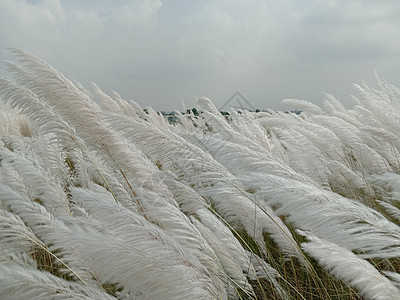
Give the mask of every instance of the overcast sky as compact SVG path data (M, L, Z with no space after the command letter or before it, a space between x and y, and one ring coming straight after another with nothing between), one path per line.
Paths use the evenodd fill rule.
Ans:
M182 99L187 107L194 107L196 97L207 96L219 107L235 92L239 91L257 108L286 109L279 101L288 98L304 99L320 105L324 97L321 92L327 92L334 95L348 107L352 106L350 94L354 93L352 84L363 80L375 87L374 71L377 71L393 84L400 86L400 0L195 0L28 0L0 0L0 59L15 61L7 47L14 47L26 50L44 59L67 77L77 80L90 89L90 82L95 82L107 93L115 89L123 98L136 100L142 107L151 106L159 110L182 109ZM0 76L8 76L3 65L0 68Z

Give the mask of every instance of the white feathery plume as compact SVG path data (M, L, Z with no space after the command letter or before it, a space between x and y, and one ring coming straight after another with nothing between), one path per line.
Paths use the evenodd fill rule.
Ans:
M49 171L43 169L39 163L28 159L22 155L12 152L7 149L0 152L0 159L2 159L2 168L10 168L16 170L18 174L18 179L22 181L18 184L23 186L28 191L28 195L32 200L41 202L46 208L50 212L55 216L62 217L70 214L69 209L69 202L64 192L60 182L56 178L52 177ZM11 178L5 178L6 182L13 179Z
M0 291L1 299L8 300L30 299L37 300L60 300L64 299L79 300L89 300L93 299L104 300L109 300L116 299L103 291L103 290L91 287L78 283L64 280L47 272L38 270L33 268L23 267L17 265L7 264L0 264Z
M143 184L145 188L150 188L155 190L157 194L151 195L152 192L141 189L141 193L139 194L139 189L133 189L141 196L142 206L147 217L151 218L154 223L162 224L162 217L165 219L164 226L173 223L171 217L176 216L176 214L171 213L167 222L165 207L161 215L161 205L164 199L168 200L170 194L167 188L161 184L159 178L161 174L157 170L154 165L150 165L142 155L133 148L133 144L129 145L115 133L108 130L100 118L96 116L96 111L89 112L87 107L85 108L80 105L82 110L86 110L79 118L91 117L86 120L85 127L77 117L72 115L70 110L61 103L56 102L57 106L69 120L75 124L86 141L89 140L89 144L98 148L98 141L93 138L101 134L101 145L106 151L115 161L119 165L119 161L123 162L124 168L131 172L125 174L130 177L134 174L138 180L132 182ZM70 95L69 86L64 87L61 83L60 86L56 86L59 92L66 88L67 99L71 99L72 102L80 101L71 96L77 97L81 95L77 93ZM82 134L84 126L86 132L91 132L94 134ZM158 209L152 204L157 204ZM142 201L147 198L147 202ZM90 100L86 99L83 102Z
M124 205L125 207L137 212L141 210L140 203L137 198L137 194L132 192L131 188L129 185L120 173L113 170L105 164L93 153L92 157L96 164L88 161L85 156L83 156L81 152L76 152L73 158L74 162L74 177L72 181L74 186L79 186L84 188L88 188L94 183L100 186L104 186L112 195L114 197L114 201L118 202Z
M247 274L251 275L255 274L253 267L245 254L244 250L227 226L222 223L214 214L205 209L197 210L197 216L201 219L198 221L194 216L191 219L203 236L211 246L213 248L229 278L227 283L231 288L244 291L252 295L254 294L253 290L246 277Z
M124 107L129 105L130 107L125 108L128 110L132 110L136 113L135 114L129 113L126 115L135 116L137 115L140 118L146 121L149 119L148 115L144 112L143 108L136 102L132 100L124 100L123 105ZM122 102L122 99L118 94L114 93L114 98L118 100L120 98Z
M28 265L36 268L36 261L31 258L30 253L32 251L32 247L44 244L34 234L29 227L27 227L19 217L14 214L0 208L0 263L10 262L22 265Z
M341 118L323 115L323 116L313 117L313 121L322 126L330 128L342 142L346 148L344 151L343 160L348 166L354 170L359 170L366 174L379 173L390 171L390 168L386 160L373 149L364 143L361 137L360 129L354 125Z
M272 112L268 115L263 117L258 118L257 121L264 130L265 130L269 137L273 146L271 153L275 159L281 161L282 163L287 165L289 161L286 153L286 149L280 140L279 131L274 130L277 129L293 128L302 127L306 123L303 118L296 114L290 114L282 112Z
M206 97L202 97L198 99L197 98L197 103L196 103L198 110L205 111L207 111L214 115L221 116L221 118L224 118L220 114L218 110L211 100Z
M289 127L295 123L299 123L300 124L304 122L304 118L299 115L291 113L286 113L279 111L277 112L272 112L269 114L258 119L258 121L263 128L267 131L271 128L276 127L283 127L281 128Z
M214 234L200 222L193 218L192 217L192 221L201 233L207 242L212 248L214 250L215 254L226 272L220 273L221 274L216 273L215 275L217 276L224 282L226 290L228 291L228 299L239 299L239 291L242 292L247 293L250 295L254 295L252 288L247 282L247 280L241 269L232 258L228 256L228 254L224 253L223 248L220 243L216 238Z
M140 197L139 199L139 190L136 190L138 193L133 194L128 185L124 180L120 174L114 172L114 174L109 170L105 169L101 167L95 168L91 165L87 165L87 171L90 175L91 181L88 182L87 189L93 186L93 182L100 186L104 186L112 195L114 199L114 201L119 203L126 208L131 210L135 212L142 212L144 207ZM106 185L103 183L106 182Z
M83 230L72 216L66 223L51 215L43 206L31 201L24 196L18 194L6 185L0 184L0 199L23 221L42 242L40 243L33 239L34 244L49 254L55 259L54 262L62 267L60 270L86 284L97 286L97 282L93 278L92 274L82 262L81 258L75 251L75 245L65 240L65 232L72 232L79 234L83 232L94 232L98 231L94 224L86 222ZM57 251L57 255L53 254Z
M172 125L160 114L151 108L142 109L136 102L123 100L115 91L110 98L94 84L95 96L103 100L101 107L83 86L67 79L42 60L21 50L13 50L24 66L6 63L18 83L0 78L0 97L10 106L0 106L0 253L0 276L18 277L26 266L26 276L16 280L18 286L25 279L32 291L21 288L16 298L59 298L83 294L80 298L112 299L101 290L101 284L110 284L122 291L117 293L118 298L239 298L241 287L250 298L253 292L247 281L265 276L284 299L288 297L275 279L276 271L254 254L248 257L232 231L244 231L255 240L264 255L268 255L264 235L268 234L285 255L298 257L306 265L303 255L286 224L312 233L303 232L310 240L304 248L338 277L360 290L360 295L374 299L387 299L395 286L362 258L395 258L400 256L400 227L389 220L400 217L397 203L400 199L399 181L400 159L400 90L377 75L379 90L371 89L364 82L357 86L359 94L354 109L348 111L334 96L326 95L324 111L308 101L286 100L304 113L298 115L272 111L260 113L230 111L229 116L223 116L209 99L201 98L197 104L199 114L177 114L178 122ZM63 272L77 282L71 283L36 269L36 262L31 255L32 247L46 251ZM4 284L0 279L0 294L9 296L12 281L6 279ZM376 203L386 210L385 216L361 203L375 207ZM387 272L395 285L399 274ZM379 283L375 288L368 285L375 276ZM62 290L54 297L53 287L58 284ZM346 264L354 266L348 272Z
M313 181L317 185L326 187L328 184L329 171L326 166L324 156L320 149L315 146L299 129L289 129L291 130L277 128L275 130L286 150L287 162L290 167L298 173L305 175Z
M332 160L328 161L327 166L330 170L329 183L331 188L334 192L347 197L355 199L361 198L358 196L360 192L367 194L370 192L372 192L367 183L365 178L360 175L359 173L354 171L347 166L343 163L339 161Z
M300 261L306 265L303 256L290 232L286 226L278 216L273 211L268 205L260 205L248 194L244 190L244 188L240 188L240 184L238 183L232 187L217 182L210 188L203 188L200 192L203 196L207 196L213 204L217 212L230 224L236 229L244 228L247 233L255 240L263 253L267 255L263 233L268 233L281 249L283 253L289 256L297 257Z
M364 112L367 111L371 111L369 118L365 118L360 117L360 122L364 123L367 122L371 123L371 119L375 119L375 123L377 122L381 124L380 129L387 133L381 136L386 138L388 143L394 145L399 149L399 136L400 126L397 120L398 120L400 116L397 107L399 107L398 100L391 100L392 96L388 96L387 92L387 88L379 91L369 88L364 82L362 86L356 85L360 95L359 103L356 109L360 109ZM390 138L391 135L395 138ZM390 90L388 94L391 94Z
M55 112L52 108L37 97L37 95L23 87L18 86L12 81L0 78L0 96L2 96L5 102L10 104L11 107L16 107L29 117L32 121L36 123L38 128L45 133L49 133L58 138L62 139L64 148L68 145L71 149L78 143L82 144L82 141L76 136L73 128L63 120L61 116ZM51 142L59 142L56 138Z
M192 257L169 238L161 233L154 225L146 230L135 229L131 230L122 230L118 227L114 229L110 226L110 233L101 233L96 230L90 232L69 228L54 220L36 205L37 210L26 201L17 201L16 193L7 195L7 190L1 189L1 198L7 200L12 209L18 213L47 243L53 244L52 249L59 251L65 261L71 266L78 264L85 268L90 268L90 272L105 283L110 282L121 286L128 293L140 293L142 299L153 298L175 299L179 297L186 297L188 292L193 298L216 294L215 287L211 285L205 271L200 271L203 267L194 261ZM149 292L148 284L153 285L164 281L160 278L164 278L166 290L160 289ZM119 218L115 226L124 226L124 222ZM144 229L143 224L150 224L143 218L140 228ZM109 253L113 253L116 259L110 259ZM84 270L79 269L80 276ZM12 196L14 201L8 201ZM135 224L131 223L131 227L135 227ZM112 210L107 213L111 216ZM131 249L128 253L125 249ZM85 277L85 283L89 280ZM221 297L221 291L217 292ZM181 274L181 278L176 274Z
M165 298L182 296L188 292L189 287L182 288L182 284L187 285L190 279L194 295L204 289L212 290L206 271L202 265L197 261L188 249L184 251L179 244L164 233L161 229L150 223L142 217L127 210L115 202L110 195L105 194L99 190L95 194L93 186L91 190L71 189L74 199L87 208L89 213L101 222L108 233L104 235L95 235L96 240L90 240L90 236L85 234L71 235L70 239L78 243L79 252L83 254L85 260L103 282L111 282L120 285L127 292L136 293L140 292L141 298L161 297ZM164 284L169 291L144 292L150 283L169 281L171 282ZM103 245L104 253L97 250L101 242L109 245ZM110 257L108 253L113 253L114 256ZM122 249L132 249L127 252ZM192 243L197 240L193 237ZM104 259L106 254L109 259ZM182 235L182 239L188 237ZM160 293L159 297L154 295ZM171 281L177 280L174 284Z
M126 116L120 116L113 114L103 114L108 126L124 135L127 139L139 147L151 160L155 164L160 161L160 167L165 171L170 170L176 173L178 172L177 176L186 174L193 170L189 168L195 168L201 170L216 170L222 173L228 173L225 169L212 159L212 157L197 147L186 141L181 137L171 131L167 131L143 120L131 118ZM176 155L183 159L176 161Z
M163 176L163 181L171 192L174 198L177 202L181 211L190 215L196 214L199 209L205 208L209 208L210 206L203 197L202 197L194 190L189 186L183 183L179 182L178 178L169 170L164 178Z
M394 85L387 82L381 75L376 72L375 71L375 76L380 87L384 92L386 94L390 104L396 109L400 107L399 98L400 100L400 89Z
M15 250L11 247L7 248L7 251L1 251L1 246L0 248L0 265L3 264L18 265L26 267L37 268L37 261L32 258L32 255L34 255L34 251L23 253L19 253L18 250Z
M19 58L19 59L22 64L22 68L13 64L7 64L8 69L14 73L14 77L19 84L26 87L34 92L38 97L52 106L57 103L56 108L62 113L64 110L79 109L81 116L88 112L88 108L92 112L100 110L99 109L98 105L92 101L90 93L86 90L82 91L83 87L81 86L77 87L73 82L65 77L51 66L39 58L27 52L13 48L14 55ZM93 113L90 113L85 116L90 118Z
M256 176L239 178L253 185L260 202L265 201L270 207L277 207L274 212L279 216L287 216L286 220L297 228L304 230L311 230L315 234L348 249L361 251L363 257L396 257L400 255L400 227L389 221L380 213L356 201L348 199L331 192L303 183L267 174L263 174L258 180Z
M308 117L304 122L300 123L288 124L286 131L287 130L292 130L296 131L303 136L313 143L313 145L319 149L321 154L324 155L326 160L337 160L341 159L340 153L343 146L340 140L330 129L317 124L313 121L312 117ZM326 142L329 141L329 143Z
M239 113L232 108L229 112L229 120L228 122L232 128L234 130L239 133L245 137L249 140L259 144L261 152L262 151L270 152L273 149L268 136L265 131L259 123L257 122L255 114L245 110Z
M393 133L385 128L382 123L373 117L373 113L360 106L354 110L358 112L358 117L363 123L360 128L361 132L361 137L364 143L381 155L387 162L391 168L391 169L396 171L400 169L400 163L398 159L400 155L400 142L398 136Z
M310 114L314 115L323 114L323 111L316 105L309 101L296 99L286 99L281 101L282 103L295 109L298 111L303 111Z
M336 97L332 95L327 93L323 93L326 98L323 103L324 105L324 113L327 114L332 115L338 112L345 113L346 113L347 110L346 109L343 105Z
M99 98L102 110L116 113L123 114L134 117L138 117L148 121L149 117L144 111L136 102L132 101L127 101L122 98L117 92L113 91L111 97L104 92L103 92L99 86L93 83L92 84L96 97Z
M163 173L169 170L175 174L179 180L183 181L195 188L196 185L203 185L203 182L211 182L213 178L226 180L231 176L225 168L213 160L211 156L200 149L189 143L174 133L166 131L156 127L152 124L128 117L108 114L103 117L107 121L108 126L124 135L130 141L142 149L154 163L159 165L163 172L155 169L154 174L157 176L147 176L147 182L152 185L159 184L160 180L157 178L162 178L166 175ZM167 199L168 192L159 197ZM176 161L175 157L182 158ZM156 168L153 164L153 169Z
M86 234L69 233L65 235L72 243L76 245L85 263L89 265L101 282L113 284L122 289L123 295L132 294L129 298L150 299L207 299L218 298L218 294L214 290L209 277L199 272L186 257L184 251L174 246L173 250L168 242L155 231L148 231L139 230L129 233L125 240L109 234Z
M207 98L202 98L198 100L197 105L198 110L202 112L201 114L209 130L213 134L217 134L221 138L244 146L255 151L259 151L264 152L265 150L262 145L249 137L240 133L233 128L219 112L213 103Z
M238 228L243 225L249 235L256 237L259 246L264 249L262 231L272 233L272 237L279 243L283 243L283 249L287 254L294 255L302 259L297 247L293 241L290 233L271 210L267 216L263 211L259 209L240 184L229 172L209 155L194 145L171 133L167 133L150 124L127 117L118 117L107 113L105 118L112 128L123 134L147 153L151 155L152 160L161 162L163 169L169 169L179 178L192 186L200 195L210 197L221 215ZM173 157L182 157L182 162L176 161ZM146 125L146 132L139 130ZM158 139L152 139L155 135Z
M136 102L123 99L116 91L112 91L112 98L118 105L120 107L121 113L131 116L136 116L140 117L143 113L144 114L143 110Z
M235 183L235 179L231 179L234 187L233 189L225 185L218 189L219 184L212 183L210 188L205 187L201 189L201 195L210 197L211 201L216 205L217 211L223 215L232 224L239 226L236 216L240 211L240 217L247 231L252 235L255 229L270 233L275 240L285 253L296 256L301 259L303 259L297 248L290 232L279 218L275 214L268 205L264 205L261 211L240 185ZM257 170L261 175L264 172L270 172L282 174L291 177L302 178L292 171L273 161L269 158L251 150L245 152L239 145L233 144L228 141L220 142L214 138L210 137L200 144L210 151L217 161L221 162L233 172L238 174L252 170ZM212 149L213 143L221 145ZM239 194L235 196L235 189L239 189ZM262 237L258 237L261 244ZM193 137L188 140L193 142ZM254 160L250 159L254 154ZM245 222L250 219L250 223Z
M251 266L245 251L239 241L234 235L229 227L223 222L214 214L207 209L204 208L197 211L196 215L200 220L201 224L210 230L218 241L219 241L224 249L225 254L231 258L235 258L235 263L240 267L243 272L250 276L255 273Z
M84 94L86 94L89 98L93 99L93 95L79 82L75 80L72 80L72 82L76 87L79 90Z
M386 160L393 170L400 170L400 164L398 158L400 154L399 148L400 148L399 136L396 130L390 130L379 120L375 116L374 112L370 111L364 107L358 105L355 109L362 124L360 127L361 137L365 144L372 148L382 156Z
M393 200L400 203L400 184L399 186L400 178L400 174L389 172L391 173L377 174L371 175L367 180L373 187L376 192L380 194L382 200L387 201Z
M74 150L67 150L59 143L52 143L51 141L52 137L47 134L45 135L40 135L30 139L30 142L26 145L24 150L19 152L23 152L25 156L29 158L30 160L38 162L42 169L44 169L51 174L52 181L57 183L64 188L69 185L73 177L73 167L71 164L73 160L71 154Z
M367 261L358 257L352 252L333 243L320 239L309 233L298 230L299 233L307 237L309 242L302 244L302 248L335 276L359 291L361 295L367 299L382 300L393 300L400 299L400 290L393 285L393 283L385 277Z
M386 202L382 201L376 201L382 206L383 206L390 216L391 216L396 219L400 222L400 209Z
M39 59L29 54L16 50L17 56L20 56L28 71L16 71L19 77L19 82L34 90L38 96L60 114L66 120L75 127L80 137L82 137L89 149L97 151L108 164L120 171L126 182L134 189L139 186L145 185L145 188L156 193L161 197L170 193L164 184L158 184L161 180L157 169L144 156L142 152L138 151L134 144L130 144L116 132L110 130L106 124L99 115L100 109L92 100L88 95L82 92L70 81L47 64ZM30 78L35 75L34 79ZM161 118L156 114L157 118Z
M117 113L123 113L123 112L117 102L112 98L101 90L101 89L97 84L93 83L92 82L92 86L95 93L96 98L98 99L100 103L99 104L103 110L111 111Z
M242 145L233 143L230 141L213 136L208 136L196 134L186 134L181 136L186 139L185 140L211 154L213 158L221 164L234 175L237 176L247 172L271 173L282 176L286 176L301 181L307 181L311 183L310 179L297 173L288 166L278 161L270 154L254 151Z
M178 119L174 126L170 127L171 130L178 133L178 134L182 133L195 132L204 134L208 134L209 133L211 129L209 125L206 121L202 116L203 112L199 111L197 116L194 114L192 110L191 110L189 114L185 114L183 115L178 111L174 111L175 115Z
M184 114L184 115L180 112L179 111L175 111L175 115L173 116L177 118L175 125L176 126L171 127L171 131L173 131L177 133L178 134L182 132L192 132L196 131L200 132L200 131L204 133L205 124L203 124L202 119L194 115L192 111L189 112L189 114Z
M210 276L213 280L213 285L223 299L225 290L221 280L215 274L224 273L212 250L207 243L202 237L200 233L186 217L178 211L169 211L166 205L162 216L159 212L158 218L152 215L158 226L149 223L146 219L127 209L114 201L111 195L105 190L99 186L91 185L89 189L71 188L71 193L74 200L85 208L89 214L99 221L109 230L114 232L114 236L119 237L128 241L131 237L131 232L144 231L148 231L150 236L155 233L162 236L164 247L176 252L175 247L182 247L185 251L185 258L194 268L198 268L198 272L206 274L208 273L204 267L208 268Z
M150 107L146 107L145 110L147 115L146 118L149 122L156 126L160 128L166 128L170 127L169 123L168 122L161 113L160 113L156 111L152 108Z
M392 283L399 289L400 289L400 274L398 273L393 272L389 271L383 271L384 274L391 279Z
M208 155L192 144L177 137L172 140L170 135L162 132L151 133L155 128L148 126L147 134L145 135L135 128L139 125L133 120L126 118L123 123L117 120L107 116L107 121L112 121L111 126L133 140L137 144L144 146L140 146L153 156L153 160L157 160L162 162L163 168L169 168L180 177L193 186L201 195L210 197L218 209L221 209L220 213L236 226L242 224L250 235L254 235L255 228L257 228L258 243L262 249L263 245L262 230L271 233L273 238L278 240L284 244L284 251L291 255L296 255L301 259L302 257L292 239L289 231L284 229L285 227L279 218L275 217L271 210L269 216L257 208L253 201L231 174ZM177 156L182 157L186 157L185 164L181 165L170 159ZM155 141L149 138L154 135L161 137ZM226 185L215 184L213 182L226 182ZM214 139L216 145L223 145L219 141ZM173 143L177 146L171 149L170 144ZM236 153L234 150L226 153ZM254 212L255 209L257 213L255 217ZM197 184L202 181L204 184ZM152 146L150 149L150 142Z
M18 137L19 139L23 139L29 137L31 137L36 134L35 130L27 117L19 112L17 109L13 109L8 105L0 101L0 135L1 139L5 140L14 137Z

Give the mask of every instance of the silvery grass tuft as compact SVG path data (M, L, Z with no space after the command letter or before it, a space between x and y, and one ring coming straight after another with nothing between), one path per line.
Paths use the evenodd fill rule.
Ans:
M334 96L326 94L323 108L303 100L289 99L284 102L302 110L300 114L267 111L255 112L230 110L221 114L209 98L199 98L196 110L176 114L177 121L172 123L152 108L142 108L135 101L123 99L118 93L106 94L96 85L89 91L80 84L67 78L42 60L26 52L13 49L19 63L5 63L13 79L0 78L0 268L0 294L2 299L400 299L400 200L399 196L400 166L400 90L377 75L378 89L369 88L365 83L355 85L354 108L346 109Z

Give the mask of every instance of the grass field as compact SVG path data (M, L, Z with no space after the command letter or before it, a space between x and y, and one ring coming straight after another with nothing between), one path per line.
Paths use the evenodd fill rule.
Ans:
M40 59L25 52L13 50L20 64L6 63L13 79L0 79L0 261L0 299L311 299L400 299L400 90L377 75L378 89L369 88L366 84L355 85L354 108L347 109L331 95L326 95L323 108L301 100L286 100L287 105L303 112L299 114L269 111L251 112L230 110L222 115L208 98L199 98L195 112L176 113L177 121L172 123L151 108L144 109L133 101L124 100L116 93L107 95L96 85L91 93L79 84L68 79Z

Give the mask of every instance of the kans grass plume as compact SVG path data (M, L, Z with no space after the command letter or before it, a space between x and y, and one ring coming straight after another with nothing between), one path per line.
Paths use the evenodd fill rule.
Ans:
M68 79L42 60L26 52L14 49L19 64L5 63L14 79L0 78L0 262L0 294L2 299L359 299L400 299L400 209L400 90L377 75L379 89L372 89L364 83L356 86L355 106L348 110L333 96L327 94L323 108L302 100L289 99L284 102L302 109L300 114L269 111L255 112L230 110L222 115L208 98L198 100L196 110L176 114L177 122L171 122L151 108L142 109L135 101L123 99L117 92L107 95L95 84L91 93L78 83Z

